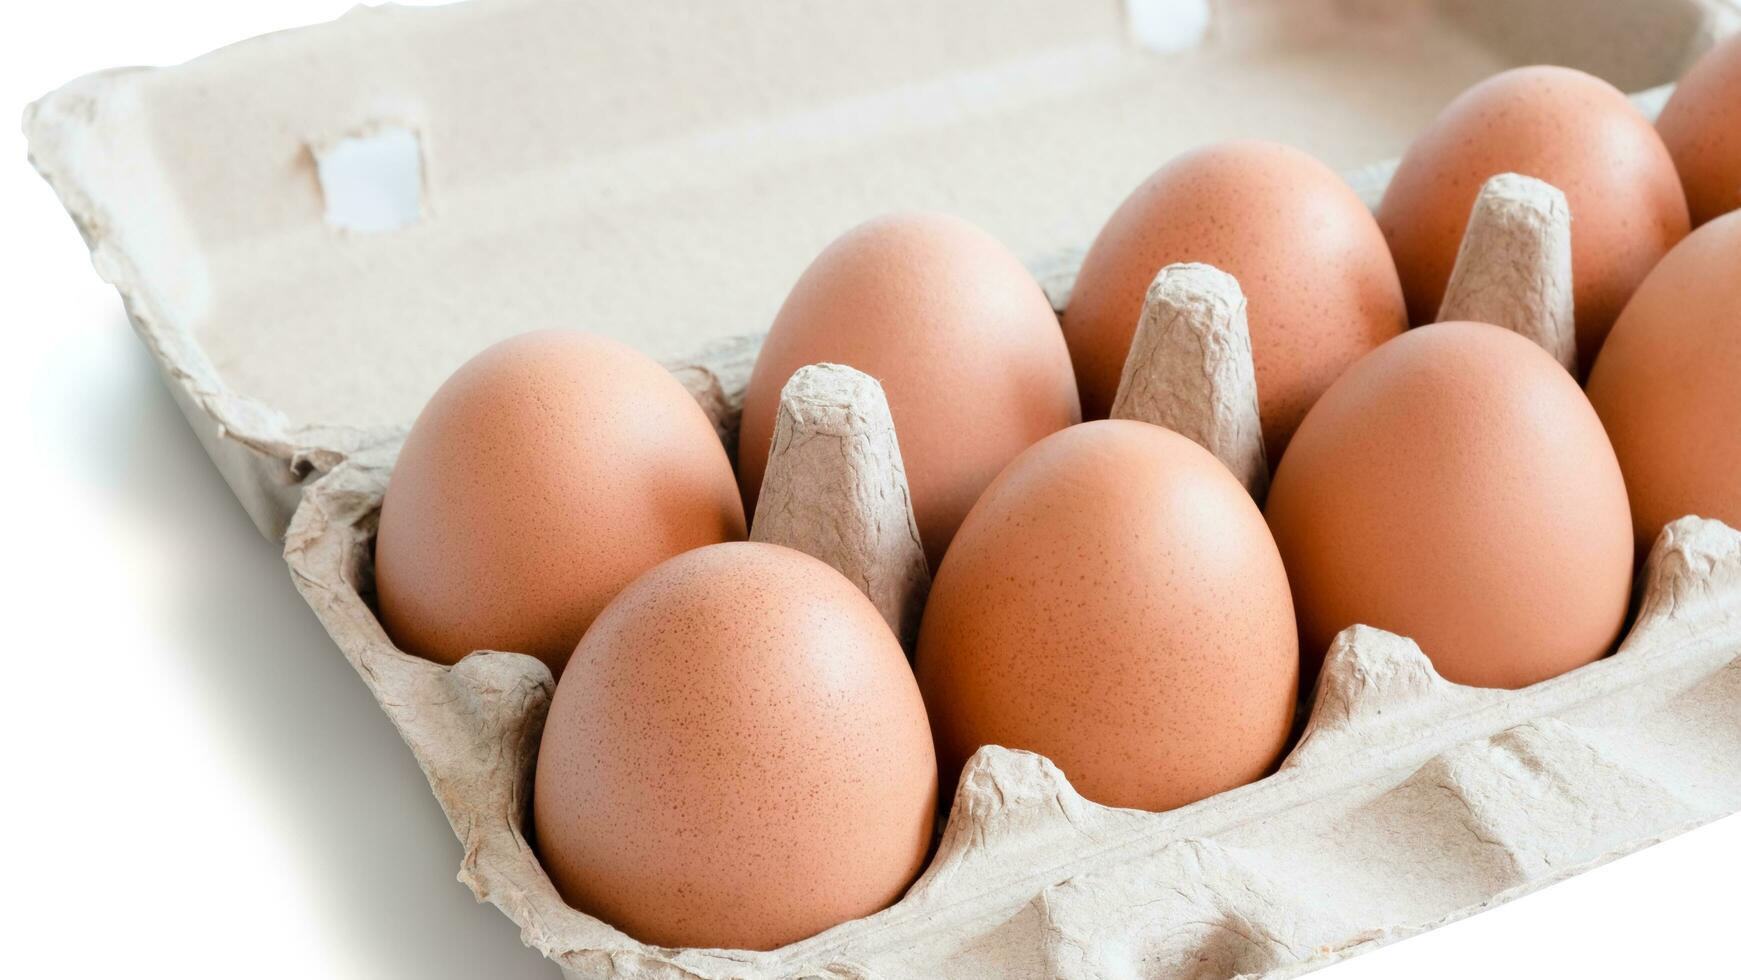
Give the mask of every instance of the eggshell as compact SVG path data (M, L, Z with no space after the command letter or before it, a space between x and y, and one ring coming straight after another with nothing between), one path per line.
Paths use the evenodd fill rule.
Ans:
M921 627L915 667L933 725L944 780L954 780L969 755L986 743L1030 750L1049 756L1083 795L1102 804L1156 810L1177 807L1259 778L1275 764L1288 737L1297 693L1298 653L1291 602L1281 561L1259 512L1242 485L1206 450L1176 433L1142 422L1106 419L1073 427L1043 440L1017 458L995 481L969 515L936 577Z
M1313 676L1334 635L1350 625L1364 624L1412 637L1449 681L1488 687L1520 688L1598 659L1615 643L1627 610L1633 564L1626 491L1615 455L1591 406L1567 371L1532 341L1498 326L1457 322L1417 328L1377 349L1348 370L1308 414L1276 472L1266 511L1292 585L1308 674Z
M1451 103L1407 150L1376 212L1401 276L1412 323L1434 321L1474 202L1485 180L1508 171L1543 180L1566 194L1572 215L1574 298L1580 365L1587 370L1611 324L1646 273L1689 229L1687 207L1673 163L1655 130L1618 89L1599 79L1568 67L1536 66L1505 71L1471 87Z
M933 749L923 704L902 649L870 601L834 569L800 552L769 544L733 543L698 549L663 563L627 587L587 631L557 689L543 733L535 777L533 815L543 864L568 903L656 946L773 949L895 902L919 872L930 844L938 786Z
M830 361L855 368L881 381L892 413L923 546L933 570L973 502L1008 461L1036 440L1079 420L1079 405L1067 350L1049 302L1029 271L1001 243L967 222L939 214L907 213L874 219L843 234L810 264L784 303L760 353L745 394L738 472L747 510L753 515L764 473L781 389L797 368Z
M1688 202L1693 226L1698 226L1726 212L1741 208L1741 33L1719 43L1683 76L1658 118L1656 126L1676 166Z
M1692 513L1741 528L1741 210L1702 225L1672 250L1644 281L1612 330L1592 371L1586 390L1612 441L1628 486L1638 549L1645 552L1667 522Z
M1204 262L1232 275L1245 293L1265 445L1271 460L1278 458L1306 410L1348 364L1408 326L1396 271L1371 213L1341 178L1310 155L1286 146L1256 141L1233 141L1205 147L1176 158L1147 179L1113 213L1085 257L1062 320L1087 419L1108 416L1149 285L1161 268L1173 263Z
M459 368L428 402L405 440L384 496L376 544L375 573L381 619L397 646L445 664L480 648L537 655L557 674L594 617L626 583L664 559L702 545L743 538L746 524L727 455L708 418L680 383L658 364L618 342L577 332L549 331L521 335L490 347Z

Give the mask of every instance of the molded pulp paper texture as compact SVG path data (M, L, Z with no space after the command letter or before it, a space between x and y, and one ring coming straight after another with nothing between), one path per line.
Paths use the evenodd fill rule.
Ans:
M1582 63L1629 89L1669 81L1733 16L1729 0L1421 0L1378 7L1325 0L1294 6L1223 0L1203 48L1162 59L1128 42L1121 10L1035 0L1023 4L767 7L729 2L716 12L539 0L488 0L430 10L360 10L333 24L239 44L177 69L108 71L73 83L27 110L32 160L58 191L213 459L268 537L282 537L294 581L407 741L466 849L460 878L573 976L1286 976L1470 913L1741 807L1741 533L1692 517L1669 526L1653 554L1638 623L1618 655L1518 693L1447 684L1409 640L1361 627L1342 634L1328 657L1303 739L1275 776L1164 815L1110 809L1082 800L1045 758L997 748L982 749L964 772L937 857L896 906L773 953L654 949L562 904L523 835L533 758L554 684L541 662L515 653L479 653L447 668L396 651L370 609L372 539L381 494L406 423L451 367L492 339L535 326L576 325L635 340L674 369L731 445L757 338L802 263L831 235L874 210L926 204L966 213L1026 255L1061 310L1085 241L1123 193L1174 150L1234 127L1306 145L1341 167L1390 153L1463 84L1513 62ZM397 125L419 137L420 221L372 236L325 225L315 160L343 140ZM1381 163L1350 176L1365 201L1376 202L1390 171ZM1162 120L1130 109L1165 104Z
M850 366L824 363L806 366L793 373L781 392L768 463L750 533L751 539L793 548L824 560L861 589L872 601L909 654L914 649L920 617L931 582L893 421L880 383Z
M1261 505L1267 491L1270 472L1263 440L1245 297L1234 277L1211 266L1193 263L1172 265L1161 270L1148 288L1111 410L1111 417L1144 421L1174 430L1212 451L1234 474Z

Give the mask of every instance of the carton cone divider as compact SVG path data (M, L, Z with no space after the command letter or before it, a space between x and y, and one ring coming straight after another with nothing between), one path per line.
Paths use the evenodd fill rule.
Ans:
M1489 178L1477 195L1438 314L1437 321L1469 320L1503 326L1534 341L1574 373L1577 361L1573 297L1571 215L1565 194L1542 180L1507 172Z
M1224 463L1261 504L1269 485L1269 468L1264 448L1245 297L1234 277L1205 263L1178 263L1160 269L1147 291L1110 415L1114 418L1144 421L1171 429L1202 445Z
M750 532L750 540L783 545L808 553L834 567L866 593L911 656L923 605L931 580L912 507L906 475L890 411L880 383L848 366L824 363L803 367L793 374L782 390L766 472Z

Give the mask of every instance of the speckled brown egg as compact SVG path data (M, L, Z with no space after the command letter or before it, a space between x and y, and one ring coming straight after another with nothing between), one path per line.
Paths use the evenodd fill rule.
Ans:
M770 446L781 389L797 369L818 362L844 363L876 378L883 386L897 433L922 544L933 570L975 499L1010 459L1037 440L1079 420L1078 400L1068 354L1048 299L1022 263L993 237L963 220L939 214L905 213L874 219L847 232L816 257L789 294L767 337L745 392L739 453L739 473L746 509L753 517Z
M1665 257L1640 286L1608 337L1590 377L1586 390L1612 441L1628 486L1638 549L1646 551L1667 522L1692 513L1741 528L1741 210L1715 219L1693 232Z
M1685 74L1659 116L1656 126L1676 166L1689 206L1693 226L1698 226L1726 212L1741 208L1741 33L1719 43Z
M681 383L651 359L615 341L578 332L550 331L524 334L491 346L459 368L432 397L409 433L391 475L382 506L375 555L375 577L382 623L401 649L447 664L481 648L536 655L558 673L593 618L627 582L666 558L703 545L743 538L746 525L727 456L708 418Z
M1087 252L1062 320L1087 418L1106 418L1111 408L1147 288L1162 267L1177 262L1206 262L1234 276L1246 296L1264 439L1271 461L1278 458L1306 410L1348 364L1408 326L1397 273L1372 215L1342 178L1309 155L1287 146L1257 141L1233 141L1209 146L1177 157L1145 181L1114 212Z
M1360 623L1411 637L1449 681L1517 689L1603 657L1618 637L1628 605L1633 564L1630 521L1620 468L1595 412L1567 371L1536 344L1499 326L1445 322L1412 330L1358 361L1312 408L1276 471L1266 513L1292 584L1308 675L1313 675L1337 632Z
M1613 321L1646 273L1689 230L1687 207L1673 163L1655 130L1617 89L1596 77L1564 67L1536 66L1505 71L1470 88L1450 104L1407 150L1376 212L1400 273L1412 323L1435 320L1475 199L1487 178L1510 171L1546 181L1566 194L1572 217L1574 301L1580 369L1587 370Z
M935 579L918 640L916 671L932 720L944 781L952 781L971 754L987 743L1034 751L1049 757L1084 796L1105 805L1166 810L1257 779L1274 766L1290 732L1299 666L1291 602L1281 560L1256 505L1227 469L1202 447L1168 430L1136 421L1104 420L1072 427L1034 445L1003 472L974 507Z
M567 902L652 945L765 949L783 946L889 905L900 897L922 867L930 841L939 782L925 710L902 649L870 601L832 567L801 553L769 544L732 543L692 551L658 566L625 589L588 630L560 682L544 728L535 777L533 815L543 864Z

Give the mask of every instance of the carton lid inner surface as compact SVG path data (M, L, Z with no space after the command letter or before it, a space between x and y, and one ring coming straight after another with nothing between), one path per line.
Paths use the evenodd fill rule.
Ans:
M764 330L807 261L836 234L873 214L906 207L948 210L981 224L1027 260L1088 241L1123 196L1172 154L1213 139L1255 136L1299 145L1339 169L1394 155L1451 98L1474 80L1531 58L1469 3L1215 3L1207 34L1194 49L1159 54L1132 41L1119 3L819 5L800 3L613 7L534 0L485 0L441 9L361 9L334 24L245 42L178 68L130 75L128 139L141 143L140 216L163 212L158 280L180 279L179 310L225 385L299 422L362 426L407 424L451 369L490 342L528 329L569 326L613 335L663 359L691 351L704 340ZM1694 22L1682 16L1656 20L1660 40L1591 66L1629 81L1671 79Z

